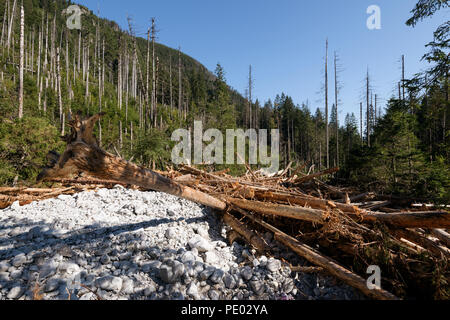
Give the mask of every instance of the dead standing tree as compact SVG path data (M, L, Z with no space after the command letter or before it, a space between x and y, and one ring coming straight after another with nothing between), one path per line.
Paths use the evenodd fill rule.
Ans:
M19 74L19 110L18 115L20 120L21 119L23 118L23 98L24 100L23 91L23 86L24 74L23 76L24 68L24 9L22 5L21 7L21 11L20 15L21 19L20 22L20 53Z
M325 111L326 141L326 168L330 168L329 161L329 127L328 123L329 119L328 106L328 38L326 41L326 46L325 67Z
M153 171L140 167L117 156L115 156L101 149L98 145L97 139L93 134L94 124L104 115L101 113L86 119L82 119L80 112L73 120L69 121L70 133L62 138L67 144L65 152L57 159L53 156L53 163L39 174L37 180L42 181L57 178L66 178L72 174L83 172L100 179L104 179L115 180L119 182L139 186L143 188L167 193L205 205L215 209L224 210L226 207L226 203L211 196L186 186L181 185Z

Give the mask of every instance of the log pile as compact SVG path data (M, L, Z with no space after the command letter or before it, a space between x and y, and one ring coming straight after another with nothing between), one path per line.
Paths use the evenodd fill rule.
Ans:
M229 237L230 242L239 238L248 243L260 252L270 255L273 248L264 239L263 234L270 232L279 244L291 250L309 262L313 267L297 266L292 267L300 270L305 269L328 273L359 290L369 298L378 299L394 299L403 298L450 299L449 278L450 213L446 207L418 206L414 202L370 193L359 193L355 190L330 186L320 179L339 170L334 168L312 174L305 163L292 169L292 164L278 174L268 177L246 165L247 173L241 177L232 177L227 171L211 172L189 166L184 166L164 172L151 171L126 161L101 149L93 135L94 124L102 115L100 114L83 120L79 114L69 124L72 132L63 138L67 143L66 151L60 156L53 153L49 158L51 163L39 175L38 180L60 186L56 189L0 188L0 209L17 200L22 204L63 194L74 193L87 188L111 187L118 183L129 187L166 192L213 208L230 228ZM371 264L381 268L381 287L369 289L366 279L371 275L366 270ZM81 172L87 175L81 179L72 178Z
M262 234L266 231L272 232L276 240L307 260L312 264L335 276L344 282L356 288L369 297L377 299L391 299L413 297L444 299L450 297L448 282L450 275L448 264L450 256L449 244L450 212L446 210L437 210L429 206L418 207L412 205L407 207L395 205L371 193L359 194L354 190L330 186L317 178L337 171L337 168L309 175L301 172L306 166L300 166L301 170L295 170L291 176L288 170L269 178L249 170L245 176L237 178L228 175L226 171L212 173L188 166L183 166L177 170L168 171L167 176L176 181L214 196L227 203L227 215L233 216L235 220L246 226L246 230L230 227L249 243L248 233ZM366 272L369 265L378 265L381 269L383 289L368 289L366 280L369 276ZM256 242L252 245L260 251L261 245Z

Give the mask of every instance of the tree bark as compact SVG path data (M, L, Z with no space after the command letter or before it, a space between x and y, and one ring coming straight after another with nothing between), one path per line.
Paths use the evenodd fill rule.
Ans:
M9 51L11 39L11 35L14 18L15 11L17 0L14 0L13 7L11 13L10 20L8 26L8 30L7 45L8 53Z
M60 124L61 131L61 135L65 135L65 118L64 113L62 100L61 85L60 63L60 51L58 47L57 50L57 60L56 64L57 72L57 90L59 106Z
M325 68L325 116L326 136L326 168L329 168L330 164L329 163L329 135L328 116L329 118L328 109L328 38L326 41L326 47Z
M253 246L261 253L269 251L270 248L268 246L261 237L251 230L237 219L228 213L224 213L223 217L223 221L228 225L247 241L247 242Z
M296 207L284 205L267 203L266 202L252 201L241 199L227 197L227 201L236 206L243 209L252 211L268 215L280 216L322 224L326 221L324 212L321 210L307 208L301 207Z
M337 59L336 52L334 52L334 66L335 86L335 98L336 118L336 165L339 166L339 123L338 118L339 120L338 111L338 89L337 70Z

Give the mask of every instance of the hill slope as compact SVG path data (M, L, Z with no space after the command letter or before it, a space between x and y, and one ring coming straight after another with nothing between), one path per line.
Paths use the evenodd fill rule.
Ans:
M67 133L67 113L81 111L84 115L101 111L107 113L97 134L103 146L111 152L119 152L124 156L146 165L163 166L170 157L170 134L177 127L190 127L195 119L202 119L206 126L233 127L240 123L240 114L246 103L243 97L192 57L159 43L155 43L155 87L153 91L152 43L141 37L133 37L133 30L121 30L117 23L97 17L93 12L82 6L82 30L70 30L65 23L71 12L65 11L73 2L64 0L24 0L24 92L23 119L18 121L20 38L20 2L16 0L0 0L0 21L2 25L0 60L0 106L2 138L10 137L9 141L5 139L0 144L0 161L4 169L0 171L0 183L11 183L14 178L29 180L35 175L36 169L43 164L45 153L52 147L58 149L58 133ZM49 137L42 137L40 130L45 131Z

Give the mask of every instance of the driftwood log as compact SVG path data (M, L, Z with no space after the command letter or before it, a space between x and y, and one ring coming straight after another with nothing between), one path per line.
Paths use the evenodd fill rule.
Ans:
M249 243L253 246L261 253L268 252L270 249L268 245L264 241L261 237L251 230L250 230L241 222L226 212L223 216L223 221L227 224L236 232Z
M326 214L321 210L314 209L302 207L297 207L285 205L267 203L263 202L246 200L242 199L232 198L227 198L227 201L240 208L245 209L250 211L254 211L268 215L280 216L322 224L326 222Z
M450 212L444 211L427 211L423 212L410 212L388 213L377 213L364 215L364 221L377 221L385 223L396 227L411 228L450 228Z
M56 160L57 157L52 156L53 162L51 166L43 170L39 175L37 181L43 181L56 178L67 178L71 175L80 172L84 172L99 179L116 180L127 184L136 185L146 189L164 192L208 206L212 208L222 210L226 207L225 203L209 195L186 186L181 185L153 171L138 166L119 157L113 155L101 149L98 145L97 140L93 134L94 124L104 115L101 113L86 119L81 120L81 114L77 113L74 120L69 121L71 133L61 138L68 143L65 152Z

